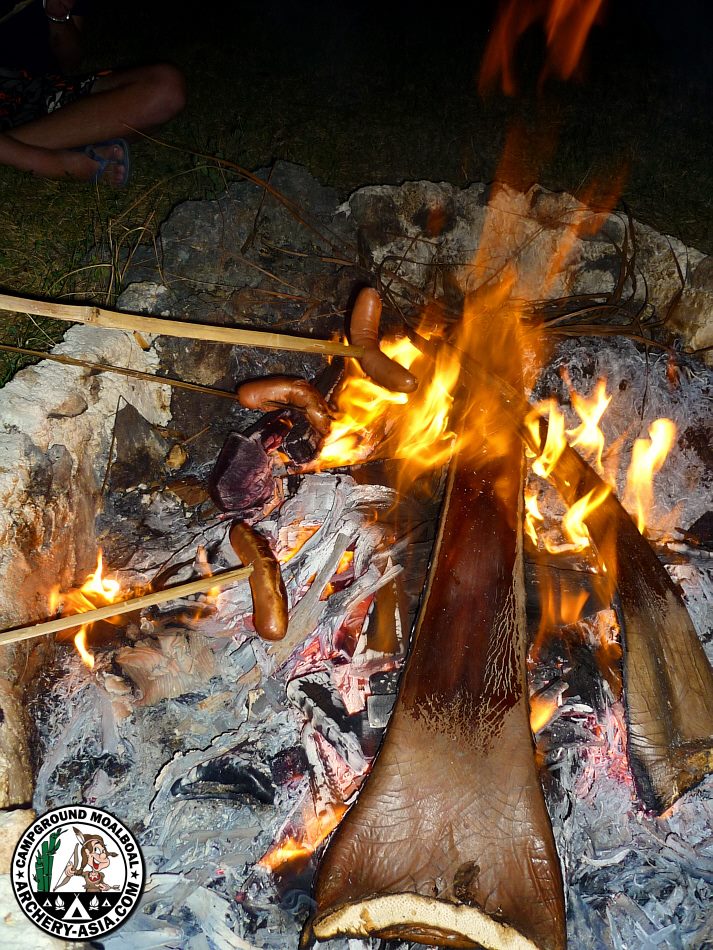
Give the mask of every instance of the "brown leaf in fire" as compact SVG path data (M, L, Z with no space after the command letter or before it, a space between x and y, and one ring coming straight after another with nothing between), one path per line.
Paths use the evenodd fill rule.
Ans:
M140 641L133 647L121 648L115 656L122 669L140 690L142 695L137 705L153 705L165 698L174 698L205 684L215 672L215 660L207 638L194 634L188 635L178 634L162 637L157 641L150 639Z

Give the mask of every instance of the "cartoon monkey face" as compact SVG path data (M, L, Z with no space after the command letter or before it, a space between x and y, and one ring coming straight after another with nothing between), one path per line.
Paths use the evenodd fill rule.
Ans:
M90 847L88 855L88 861L94 870L101 870L107 867L110 862L105 848L97 842Z
M97 872L102 870L109 866L110 862L110 857L116 857L115 853L108 852L101 837L97 836L86 839L82 847L82 855L84 862L83 866L88 867L92 871Z

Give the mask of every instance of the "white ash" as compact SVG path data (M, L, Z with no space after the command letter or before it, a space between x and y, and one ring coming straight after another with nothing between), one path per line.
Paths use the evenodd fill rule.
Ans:
M713 563L709 560L700 560L692 557L684 564L673 563L666 565L668 572L680 589L689 614L703 644L709 660L713 665Z
M321 796L352 796L366 773L378 741L364 713L348 716L330 674L333 637L354 605L369 597L398 570L383 547L382 529L373 523L374 512L391 507L394 493L379 486L360 486L346 475L306 475L293 497L255 527L275 543L278 556L287 554L301 524L309 523L318 528L284 567L292 613L310 590L310 579L326 566L325 578L329 580L344 549L354 550L352 584L322 601L315 599L301 621L308 640L274 656L276 644L264 644L253 637L249 585L236 585L221 594L212 612L195 623L199 633L175 633L176 604L149 613L133 633L140 651L150 641L156 654L179 635L211 644L215 659L214 676L188 684L193 692L160 700L146 696L148 671L142 674L143 699L138 694L126 709L127 695L111 659L126 661L137 647L125 646L97 652L97 667L89 674L73 653L67 653L51 692L34 711L44 748L34 801L44 811L58 801L84 800L121 814L139 835L151 880L133 924L105 941L107 947L163 945L181 947L296 946L309 903L307 878L287 895L275 893L270 873L256 865L286 825L299 822L305 803L317 811L329 805ZM124 585L147 580L155 571L175 568L170 584L202 572L201 548L214 572L237 563L227 539L228 523L218 518L198 531L182 511L171 507L154 525L151 539L120 572ZM243 790L228 800L200 794L206 763L222 761L273 800L268 804ZM279 671L293 649L309 649L314 644L307 675L293 679L289 689L270 672ZM314 785L308 770L278 782L279 762L297 748L309 749L313 772L323 775ZM300 708L308 682L332 696L332 709L343 711L323 713L313 701L305 715ZM323 762L324 743L335 748ZM155 504L152 493L145 493L148 508ZM342 538L335 561L334 538ZM342 653L339 664L350 662Z

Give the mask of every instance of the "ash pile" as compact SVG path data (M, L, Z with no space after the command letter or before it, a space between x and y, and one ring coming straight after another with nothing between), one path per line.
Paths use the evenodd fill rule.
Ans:
M256 637L254 607L248 584L121 618L90 632L93 670L71 648L57 645L27 692L37 737L35 810L84 801L117 814L135 831L143 850L149 880L139 908L126 925L96 945L108 948L295 948L314 906L311 884L325 844L369 773L394 702L437 528L444 467L405 491L398 459L367 457L319 471L312 464L320 440L301 413L249 411L225 399L173 389L170 422L158 426L129 404L119 406L105 468L98 538L105 562L124 589L181 582L237 565L229 530L237 518L266 538L283 572L289 608L287 637L272 643ZM189 202L177 208L161 230L161 259L135 260L121 309L326 337L341 332L357 288L376 281L392 293L390 333L402 332L397 316L438 305L444 319L460 307L488 215L499 231L492 274L513 258L527 275L535 260L553 260L578 208L574 199L535 188L494 211L488 189L419 183L361 189L343 206L302 169L280 163L269 183L308 215L308 228L288 208L250 183L235 185L217 202ZM711 946L713 785L707 777L660 818L643 805L630 769L621 687L619 618L588 567L558 534L561 511L554 490L529 471L529 486L558 551L547 553L539 524L526 545L531 703L549 710L534 726L537 757L566 887L568 946L577 949ZM620 496L626 495L626 462L653 420L666 415L678 424L675 448L661 473L647 531L688 606L699 636L713 659L710 424L711 370L682 352L646 350L629 337L666 314L671 327L692 326L690 314L713 288L701 286L708 262L702 255L629 220L608 214L595 229L572 242L535 317L553 330L547 369L531 382L531 402L554 398L572 431L579 422L572 390L590 395L601 377L614 398L601 426L621 462L614 475ZM338 359L159 339L149 341L162 374L231 391L248 379L285 374L310 379L332 400L343 367ZM377 949L381 940L344 937L324 942L335 950ZM509 221L516 212L532 224L526 239L512 237ZM620 332L590 335L592 310ZM574 585L580 602L576 617L568 613L566 592ZM519 297L536 299L523 277Z

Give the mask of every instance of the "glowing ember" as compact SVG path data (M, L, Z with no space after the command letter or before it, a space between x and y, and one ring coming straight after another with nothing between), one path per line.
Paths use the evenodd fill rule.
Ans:
M338 575L345 573L349 569L353 562L354 558L354 550L346 550L341 557L335 572Z
M302 828L286 835L283 840L277 843L258 861L258 865L274 873L282 873L292 863L309 858L330 833L336 828L347 809L345 805L332 805L328 810L318 816L306 809L302 817Z
M354 551L348 548L342 555L335 571L335 577L346 573L352 566L354 558ZM325 587L321 595L320 600L326 600L337 589L334 584L330 581Z
M663 465L674 443L676 435L676 425L669 419L661 418L651 423L649 430L649 439L638 439L634 442L631 461L627 476L626 502L629 509L635 510L638 529L643 534L645 530L647 518L653 506L653 478Z

